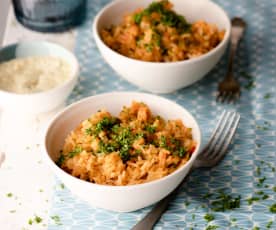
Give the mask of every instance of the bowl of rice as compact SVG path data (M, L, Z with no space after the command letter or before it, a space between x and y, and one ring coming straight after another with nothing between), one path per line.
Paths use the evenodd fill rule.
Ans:
M49 124L45 137L45 159L56 176L75 194L92 206L114 211L125 212L134 211L150 205L160 200L170 193L183 179L189 171L200 150L201 142L201 134L200 129L195 119L186 109L172 101L159 96L144 93L126 92L112 92L89 97L71 105L57 115Z
M131 83L145 90L155 93L169 93L190 85L201 79L204 76L216 65L226 50L230 35L230 19L221 7L209 0L192 1L186 0L161 0L157 1L147 0L136 1L118 0L110 3L103 8L96 16L93 23L93 33L95 41L100 52L107 63L122 77Z

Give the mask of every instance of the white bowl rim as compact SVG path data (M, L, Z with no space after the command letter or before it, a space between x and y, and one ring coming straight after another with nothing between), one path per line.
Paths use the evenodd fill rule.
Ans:
M185 60L170 62L154 62L144 61L132 58L130 58L119 53L113 50L104 43L99 35L99 32L97 28L98 26L98 22L104 12L108 9L121 2L127 1L125 0L117 0L109 3L103 7L95 17L93 23L93 33L96 40L97 40L106 48L116 56L118 56L118 58L122 58L131 62L136 63L155 66L153 65L160 65L159 68L165 66L170 66L182 64L187 64L197 62L201 60L207 59L208 57L212 55L219 49L224 46L225 43L227 43L230 37L231 29L231 23L228 15L224 9L217 4L210 0L205 0L207 1L212 5L222 12L227 20L228 21L223 40L214 48L206 53L194 58L189 59Z
M48 163L50 167L61 174L69 179L71 179L77 183L80 183L88 185L102 188L106 188L114 190L122 190L120 189L129 190L148 186L160 183L165 180L167 180L177 174L185 168L192 164L199 153L201 149L202 140L202 136L200 128L197 121L194 117L187 109L173 101L164 97L148 93L143 93L131 91L112 91L114 92L103 93L87 97L80 100L71 104L54 116L48 124L45 134L43 144L43 151L44 157ZM182 166L173 172L161 178L152 181L139 184L129 185L123 185L119 186L107 185L98 184L86 181L73 176L62 169L58 166L56 164L51 158L48 153L47 146L47 141L48 133L57 119L69 110L73 109L75 107L92 99L102 97L113 96L117 94L125 94L131 96L128 94L134 95L155 97L155 98L163 100L173 104L178 107L185 111L192 119L195 124L195 127L199 135L199 139L195 150L190 158L187 163Z
M0 89L0 94L4 94L8 96L19 97L24 97L26 98L34 96L42 96L52 92L59 91L59 90L78 78L79 70L79 65L78 61L76 57L71 51L60 45L59 44L43 40L37 40L33 41L24 41L16 43L11 44L0 48L0 52L5 49L11 47L19 45L17 44L35 43L40 44L44 44L61 49L62 49L67 52L69 56L67 56L71 59L74 66L71 69L70 77L60 84L59 85L47 90L38 92L28 93L18 93L7 91ZM14 58L10 60L15 60L18 58ZM53 56L54 58L54 55L50 55L48 56Z

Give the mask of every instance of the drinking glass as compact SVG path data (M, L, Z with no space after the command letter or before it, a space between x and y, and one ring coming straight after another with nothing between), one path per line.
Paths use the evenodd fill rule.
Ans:
M64 31L80 24L84 21L85 17L86 5L86 0L12 0L15 15L18 21L26 27L36 31L45 32L59 32Z

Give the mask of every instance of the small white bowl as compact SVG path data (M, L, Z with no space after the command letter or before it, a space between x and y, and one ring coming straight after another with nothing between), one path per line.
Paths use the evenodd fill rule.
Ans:
M0 50L0 62L12 60L18 58L28 57L35 56L52 56L59 57L63 59L69 63L71 67L71 72L69 78L65 82L58 86L46 91L34 93L26 94L19 94L0 90L0 106L4 111L15 112L19 112L25 114L37 114L50 111L54 109L63 104L66 99L69 95L74 87L77 81L79 68L78 62L76 58L71 52L59 45L52 43L44 41L32 41L26 42L19 43L5 47Z
M169 93L192 84L199 80L209 72L217 63L222 56L226 49L230 35L230 20L224 10L216 4L208 0L198 0L194 1L188 0L171 0L177 13L185 16L188 22L193 22L197 20L203 20L217 25L219 29L225 29L225 34L224 38L219 45L212 50L205 54L196 58L182 61L166 63L146 62L129 58L118 53L109 48L100 38L99 31L111 25L118 24L126 13L135 11L135 9L148 6L153 0L141 0L137 1L121 0L113 1L101 10L94 19L93 26L93 33L95 41L102 55L108 64L120 75L131 83L151 92L158 93Z
M57 115L50 123L45 135L44 148L44 152L45 160L57 177L75 194L91 205L113 211L126 212L134 211L152 204L162 199L174 189L182 180L186 176L190 169L199 152L201 144L201 134L200 129L195 119L186 109L175 103L162 97L149 94L130 92L115 92L89 97L73 104ZM112 114L117 116L124 105L130 105L133 100L137 101L141 101L147 104L154 114L158 114L166 119L182 119L185 125L192 128L192 134L197 143L197 146L189 161L185 165L169 175L154 181L142 184L126 186L114 186L94 184L74 177L64 171L54 163L58 158L66 137L79 123L100 109L105 108Z

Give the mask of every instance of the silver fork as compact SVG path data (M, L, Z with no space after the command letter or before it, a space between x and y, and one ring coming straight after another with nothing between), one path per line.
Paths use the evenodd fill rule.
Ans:
M245 21L241 18L236 17L232 19L231 24L231 28L230 49L230 53L229 57L227 74L226 74L224 79L219 83L218 88L217 100L218 102L222 102L226 101L229 103L233 101L235 101L239 98L241 93L240 89L240 85L238 81L234 78L233 71L233 65L234 59L239 42L241 39L243 34L246 27L246 25Z
M201 167L213 167L219 163L222 158L226 155L228 148L232 140L238 126L240 118L240 115L236 112L229 112L223 111L218 123L213 132L208 143L196 159L190 172L195 169ZM167 208L171 200L175 199L174 198L181 189L187 178L187 175L177 188L166 197L159 201L149 213L132 228L132 230L151 230Z

